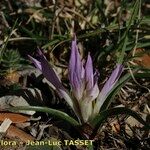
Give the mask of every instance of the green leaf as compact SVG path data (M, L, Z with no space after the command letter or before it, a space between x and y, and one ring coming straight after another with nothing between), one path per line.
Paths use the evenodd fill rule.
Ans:
M33 34L32 31L31 31L24 27L21 27L22 30L31 37L34 41L38 43L40 41L47 41L49 39L45 39L47 38L41 36L38 34Z
M94 129L92 134L91 137L92 138L96 135L99 128L106 119L108 119L108 117L111 117L115 115L115 116L118 115L125 114L123 115L128 115L133 117L137 120L147 128L150 129L150 125L145 122L147 121L145 121L135 112L130 109L129 109L125 107L118 107L110 109L100 112L91 122L90 122Z
M43 46L42 49L45 49L49 47L50 46L52 46L60 42L60 40L59 39L56 39L52 40L48 43Z
M108 23L107 19L103 10L104 6L104 1L102 0L96 0L95 3L96 3L96 7L97 7L100 13L101 17L100 16L100 21L106 25L108 24Z
M6 41L4 41L4 45L3 45L1 49L0 47L0 63L2 60L3 54L6 49L8 42L10 38L11 37L14 30L17 24L17 21L19 20L16 20L12 28L10 33L6 39Z
M21 106L17 107L13 107L9 108L9 110L17 112L15 111L26 110L41 112L47 113L53 116L54 117L58 118L65 121L71 125L75 127L78 126L79 126L79 124L75 119L71 117L67 114L61 111L54 109L46 107L32 106Z
M137 48L141 48L150 47L150 42L144 41L144 43L141 42L137 43ZM133 49L134 45L133 44L135 43L131 42L133 43L129 43L127 46L125 51L131 51Z
M53 35L53 39L51 40L49 41L51 42L49 42L43 46L42 45L42 49L45 49L49 47L49 46L53 46L56 48L58 46L66 42L67 42L71 41L71 37L70 37L66 35L65 36L59 35L55 35L57 34ZM55 45L56 46L54 46L54 45Z
M136 18L136 17L138 13L140 2L141 1L137 0L136 1L134 5L131 17L130 17L128 25L121 39L118 47L118 51L122 50L121 51L121 54L119 54L118 59L118 63L121 64L123 63L125 52L128 41L128 35L129 29L130 29L132 24Z

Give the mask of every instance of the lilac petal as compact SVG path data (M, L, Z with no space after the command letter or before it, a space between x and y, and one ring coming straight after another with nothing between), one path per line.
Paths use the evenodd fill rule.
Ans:
M85 68L85 76L86 86L87 90L91 89L92 88L94 83L93 82L93 68L92 59L89 53L88 56Z
M105 100L107 95L112 89L120 77L122 73L123 69L123 65L119 64L117 64L116 68L114 70L108 80L105 84L100 93L97 99L97 102L94 109L95 109L94 112L94 113L98 113Z
M36 59L29 55L28 54L29 59L33 62L37 69L38 68L41 72L42 69L41 62L40 62Z
M31 60L35 65L43 74L48 81L57 89L64 89L63 85L62 84L54 71L44 56L40 50L38 50L39 58L39 60L37 60L30 56L29 57Z
M104 94L102 95L107 95L107 94L113 87L120 77L123 70L123 65L119 64L117 64L116 68L114 70L108 80L105 84L101 92Z
M80 55L78 51L76 40L76 36L75 38L72 42L71 52L71 56L69 64L69 68L70 74L69 73L71 82L74 86L74 76L75 76L77 77L79 81L77 82L81 82L81 73L82 67L81 69L82 63L80 57Z
M82 82L84 74L84 70L82 61L81 60L79 52L77 47L76 36L72 42L71 51L71 55L69 63L69 78L71 85L73 88L73 89L76 93L77 96L78 94L78 98L82 98L79 96L83 94L81 94L82 86Z
M95 84L90 92L91 101L95 100L97 97L99 93L99 88L97 83L95 83Z
M84 95L84 99L88 101L92 101L96 99L99 94L98 80L99 75L97 71L94 73L94 84L92 88L90 89L86 89L86 91Z
M58 92L59 96L64 98L66 101L74 111L77 116L79 116L78 111L78 109L71 98L67 91L63 86L54 70L52 68L49 64L48 62L40 50L38 50L38 55L39 59L38 57L39 60L36 59L30 56L29 57L30 59L35 65L43 74L48 81L55 87L57 92Z
M94 74L94 78L93 76L94 80L94 85L91 91L92 99L93 100L95 100L99 94L99 88L98 83L99 73L97 69Z
M98 70L96 69L95 68L94 77L94 84L97 83L100 76L100 74Z
M96 99L99 94L99 88L97 84L95 84L93 88L89 91L87 91L85 92L83 97L83 101L91 102Z
M75 74L73 81L74 79L74 85L72 85L73 87L73 91L74 95L78 101L79 100L80 100L82 96L83 90L81 86L79 85L77 76Z

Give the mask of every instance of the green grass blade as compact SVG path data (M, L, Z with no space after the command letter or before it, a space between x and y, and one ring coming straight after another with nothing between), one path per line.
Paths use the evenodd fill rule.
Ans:
M38 43L40 41L47 41L48 39L38 34L33 34L31 31L24 27L21 27L22 30L31 37L34 41Z
M129 109L125 107L118 107L110 109L104 111L99 114L91 121L91 126L92 124L94 129L92 134L91 137L92 138L96 135L99 128L106 119L108 119L108 117L110 117L120 115L126 115L131 116L137 120L147 128L150 129L150 125L145 122L147 121L145 121L135 112L130 109Z
M121 64L123 63L125 52L128 41L128 35L129 29L130 29L132 24L136 18L136 17L138 13L138 9L140 8L139 4L140 6L140 2L141 1L137 0L136 1L134 5L132 14L129 20L129 22L125 32L124 33L121 39L119 44L118 51L122 50L121 51L121 53L118 58L118 63Z
M8 109L11 111L15 111L15 112L23 110L27 110L41 112L47 113L53 116L54 117L58 118L65 121L71 125L75 127L80 125L79 124L75 119L74 119L67 114L61 111L54 109L46 107L32 106L20 106L18 107L12 107Z
M11 31L6 40L4 43L4 45L1 49L0 47L0 63L2 60L4 51L5 51L9 40L12 35L13 32L17 24L17 21L19 20L16 20L11 30Z

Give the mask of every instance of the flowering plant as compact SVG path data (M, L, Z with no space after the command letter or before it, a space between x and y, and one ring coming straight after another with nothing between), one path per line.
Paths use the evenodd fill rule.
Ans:
M71 90L69 91L64 87L59 77L55 71L46 59L42 52L39 50L37 51L38 55L38 59L36 59L31 56L29 56L30 59L38 69L42 72L46 79L50 82L52 87L56 90L60 97L65 99L68 104L72 109L76 115L78 119L78 121L64 112L54 109L45 107L35 106L27 106L29 107L21 106L12 108L10 109L14 111L23 110L31 110L35 111L46 112L69 123L71 125L78 129L80 129L80 127L89 124L93 133L84 133L84 131L80 131L82 136L84 137L93 139L97 133L98 130L104 120L113 115L126 114L131 116L136 119L146 127L150 128L150 126L135 112L125 107L119 107L108 109L112 99L124 84L127 80L128 81L131 77L130 73L125 74L121 79L120 77L123 71L123 65L118 63L108 79L101 90L98 85L98 72L93 69L92 59L89 52L86 62L84 64L84 60L82 60L78 50L76 37L72 40L71 51L71 55L69 63L68 72L68 77L70 82Z
M45 77L52 85L56 90L60 96L64 98L69 105L73 110L78 118L80 123L84 123L95 117L99 112L103 104L109 93L114 86L118 80L123 70L123 65L119 64L118 64L105 84L102 89L102 90L99 89L98 82L98 74L95 70L95 73L93 69L92 59L89 53L85 65L81 58L78 50L76 37L75 37L72 42L71 51L71 56L70 58L68 71L69 75L69 79L71 87L71 91L70 92L66 89L64 87L59 78L52 67L50 65L40 50L38 50L39 59L38 60L30 56L29 57L38 69L42 72Z
M150 128L149 124L148 124L135 112L130 109L123 107L108 108L110 104L114 97L121 88L132 76L130 73L127 73L120 78L124 68L122 64L124 60L125 52L128 42L128 34L131 26L133 22L136 18L136 13L137 15L139 5L139 1L137 0L134 6L132 15L131 16L127 27L124 33L120 39L118 46L116 51L121 55L118 58L118 63L108 79L104 85L102 89L99 88L98 81L99 76L97 71L93 69L92 59L89 53L86 61L82 60L78 50L76 37L73 39L71 49L71 55L69 63L68 72L68 78L70 82L71 90L68 91L63 85L57 74L53 68L46 59L40 50L38 50L38 59L36 59L31 56L29 56L30 59L34 64L43 74L47 80L51 83L52 87L56 90L60 97L65 99L68 104L72 109L76 115L78 119L78 121L64 112L54 109L46 107L34 106L26 106L28 107L22 106L10 108L14 111L23 110L31 110L49 113L50 114L67 122L71 125L78 129L83 129L79 127L89 124L92 128L92 133L89 133L88 138L93 138L96 134L99 128L102 124L104 120L113 115L117 115L124 114L134 117L136 119L146 127L144 128ZM144 73L137 74L137 69L132 69L134 76L143 77Z

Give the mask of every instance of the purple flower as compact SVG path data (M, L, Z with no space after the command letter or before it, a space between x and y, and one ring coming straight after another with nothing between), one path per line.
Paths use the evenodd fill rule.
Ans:
M111 90L114 86L120 77L120 76L122 73L123 69L123 65L119 64L118 63L115 69L114 69L111 75L105 84L101 91L101 93L102 97L106 97L106 96ZM98 99L101 99L99 96ZM102 100L101 101L103 104Z
M71 55L69 63L69 79L71 84L73 95L74 93L75 98L79 101L85 101L85 99L89 101L89 100L93 101L98 95L99 91L97 83L97 78L94 76L97 76L97 74L94 75L93 70L93 65L92 60L90 54L88 54L88 57L84 68L83 64L84 65L82 61L81 60L80 55L78 50L76 40L76 36L72 42L71 53Z
M40 50L38 50L38 59L32 58L34 57L29 56L30 59L38 69L42 72L45 77L55 88L61 97L63 97L70 106L74 111L80 121L86 122L92 117L99 113L101 107L105 101L109 93L112 89L120 77L121 74L123 70L123 66L120 64L118 64L105 84L101 91L100 90L98 86L98 75L97 71L94 72L93 66L92 59L89 52L87 59L85 63L82 60L79 53L77 45L76 36L72 42L71 49L71 55L68 69L70 85L71 85L71 90L70 94L67 93L69 93L64 87L59 78L52 67L46 59Z
M64 90L64 88L59 78L54 71L48 62L43 54L40 50L37 51L38 59L38 60L30 56L29 57L30 59L38 69L42 72L44 76L57 90L62 89Z
M83 64L80 57L80 54L79 54L76 42L76 36L75 38L72 42L71 51L71 55L69 63L69 77L71 85L72 86L74 95L78 100L82 98L82 95L84 86L82 82L83 82L85 72L84 71Z
M53 86L56 90L60 96L61 97L63 97L71 107L74 111L76 109L74 104L73 103L73 102L69 95L67 90L64 87L61 82L59 78L52 67L46 59L42 52L39 49L37 52L38 60L30 56L30 55L28 56L32 62L33 62L36 67L37 68L41 71L44 76Z
M73 93L75 97L78 101L82 115L84 122L85 122L93 115L98 114L100 109L106 98L108 93L109 93L116 83L120 77L121 74L123 70L123 66L121 64L117 64L117 66L112 73L110 77L105 84L101 91L99 90L98 83L98 75L95 71L95 73L93 73L93 65L91 56L88 53L88 57L86 62L87 63L83 64L77 47L76 36L72 42L71 53L71 55L69 63L69 78L71 85L72 89L72 93ZM94 102L94 106L93 104L93 100L97 100ZM85 68L84 66L85 64Z
M119 64L118 63L115 69L114 69L111 75L104 85L99 95L98 95L94 110L94 113L97 114L100 110L101 107L105 101L107 97L107 96L114 86L119 79L123 71L123 65Z

